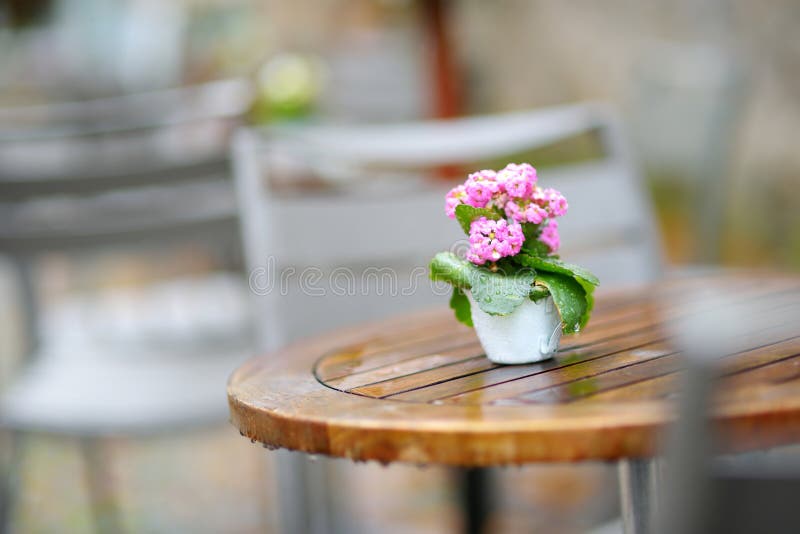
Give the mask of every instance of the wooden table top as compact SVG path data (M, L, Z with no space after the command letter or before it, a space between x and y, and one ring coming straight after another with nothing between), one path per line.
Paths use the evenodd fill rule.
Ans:
M232 421L242 434L271 448L280 447L353 459L478 466L647 456L656 452L662 428L670 420L683 357L667 336L683 312L665 295L684 294L712 287L726 291L739 306L764 308L759 326L740 331L737 351L720 359L718 385L713 414L727 448L736 451L800 442L800 278L790 277L717 274L691 277L611 294L598 293L594 315L583 333L564 337L555 359L530 365L504 366L487 361L473 331L457 323L445 303L440 309L353 328L299 343L247 362L229 379L228 394Z

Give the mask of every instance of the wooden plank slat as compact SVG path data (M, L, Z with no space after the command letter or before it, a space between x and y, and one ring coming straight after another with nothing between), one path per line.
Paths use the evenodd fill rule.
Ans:
M754 383L769 382L777 383L780 382L788 382L800 378L800 353L796 353L765 365L755 368L730 376L725 382L725 389L729 388L734 389L738 387L745 387Z
M543 373L504 382L442 399L442 401L449 404L498 403L515 403L511 399L530 392L563 384L599 374L608 371L649 360L662 357L673 352L665 343L656 342L633 349L624 349L607 356L597 358L562 367L556 367Z
M332 385L336 382L353 376L378 371L384 368L390 368L403 363L437 354L444 354L467 347L471 347L476 355L483 352L473 330L459 336L451 333L436 336L421 342L419 347L406 347L400 350L391 350L370 356L362 356L358 354L349 354L350 361L339 359L335 367L326 365L327 358L320 359L315 368L315 375L327 385ZM339 353L333 353L333 357L340 357ZM347 368L347 372L342 371Z
M324 382L329 386L344 391L351 391L361 394L365 394L358 388L381 383L387 380L396 380L400 377L407 377L422 372L432 372L436 369L443 367L450 367L456 364L467 364L466 360L479 358L484 359L482 349L478 343L470 343L470 344L419 357L389 365Z
M508 390L523 392L532 389L523 384L538 375L573 366L581 363L585 366L618 353L632 350L625 347L632 347L636 350L649 347L656 351L663 336L656 332L635 333L631 338L626 338L624 344L618 339L594 345L589 349L561 354L557 358L533 364L495 367L483 372L436 384L419 383L416 388L394 394L389 398L412 402L428 402L439 401L455 403L481 403L505 396L500 392ZM501 388L495 392L487 393L489 389Z
M366 346L358 347L349 347L321 358L315 369L315 375L325 383L334 387L330 382L352 374L374 370L418 357L426 357L435 352L444 351L468 343L479 344L473 331L451 322L450 326L456 330L433 333L426 328L424 335L415 336L416 343L407 340L388 345L383 339L381 343L374 343L369 350ZM598 318L590 324L590 328L581 333L567 337L562 343L562 349L567 350L583 347L640 329L646 329L679 315L668 304L663 306L661 313L654 313L653 303L630 310L627 306L617 307L610 316L600 313ZM768 285L753 285L749 291L742 290L739 294L742 303L749 302L754 298L774 296L779 306L782 302L797 304L794 295L790 292L771 293L772 287Z
M455 391L455 387L465 387L476 386L471 390L452 394L448 397L440 396L436 398L449 403L483 403L500 401L509 402L511 398L531 392L542 387L552 387L561 383L562 377L543 377L526 374L524 369L509 371L494 370L466 378L456 384L442 383L429 388L419 387L417 392L398 397L398 399L420 401L424 398L431 400L429 396L432 391L439 396L445 391ZM779 336L783 336L797 326L791 323L787 325L778 325L772 329L755 332L742 331L739 336L751 346L759 346L770 342ZM589 358L580 369L586 372L588 376L602 372L614 371L613 362L620 360L621 365L628 365L629 361L623 357L615 357L607 361L602 358ZM672 351L668 346L660 342L646 348L655 353L641 353L656 357ZM623 347L633 347L636 338L625 338L616 342L627 343ZM503 375L505 380L497 381L485 375ZM545 375L560 367L556 364L544 371ZM585 377L573 374L571 382ZM594 361L598 364L593 368L590 363ZM552 378L551 383L546 381Z
M382 333L359 343L337 348L324 355L317 361L315 372L320 379L325 380L341 377L358 370L357 366L366 359L374 356L388 353L395 354L400 358L404 358L407 350L418 352L426 350L425 343L435 343L445 337L451 339L457 339L461 336L470 336L474 337L474 333L467 327L455 322L447 314L440 313L431 316L427 322L409 321L390 333Z
M453 339L448 336L441 345L425 345L425 349L420 351L423 356L389 353L388 364L373 366L376 360L369 360L369 364L361 364L367 368L361 371L361 367L354 367L355 371L345 376L324 380L325 385L342 390L348 390L390 378L398 378L408 375L431 370L442 365L453 363L466 356L478 356L483 353L477 338L462 345L453 346ZM579 338L577 343L565 343L559 352L566 353L578 348L587 349L602 343L621 342L627 338L644 335L652 340L653 327L658 322L651 320L641 324L637 322L620 329L609 329L605 335ZM440 349L444 350L430 354L432 350ZM399 359L407 355L409 359ZM486 368L499 367L495 365ZM381 363L388 361L381 359Z
M320 359L315 369L316 376L330 386L332 381L354 374L371 371L418 357L425 357L436 351L444 351L470 343L479 347L478 340L473 331L468 329L449 320L446 325L438 324L421 332L416 332L412 340L408 340L406 335L401 341L380 338L358 346L346 347L327 355ZM658 321L631 303L621 309L615 308L613 314L607 317L600 313L601 323L613 323L614 328L603 330L594 327L590 332L578 334L567 339L563 345L565 349L588 345L596 341L612 337L633 329L651 326Z
M800 352L800 337L791 337L724 358L721 362L720 374L722 381L719 386L723 390L733 388L725 382L726 377L734 376L740 373L759 368ZM643 401L666 397L677 392L679 373L672 373L652 378L633 381L620 387L610 388L588 394L575 402L623 402L635 400Z
M682 359L676 352L662 357L658 357L624 366L615 368L587 377L571 381L561 385L538 390L518 396L509 400L515 403L564 403L601 391L634 382L642 381L673 373L682 367Z
M429 386L461 377L470 375L499 367L484 357L478 356L469 359L423 371L398 377L351 389L351 392L370 397L383 398L403 392L415 389L421 385Z

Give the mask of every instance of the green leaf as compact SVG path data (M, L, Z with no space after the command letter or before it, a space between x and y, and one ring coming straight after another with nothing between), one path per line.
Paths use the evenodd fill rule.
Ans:
M463 230L468 235L472 221L481 217L485 217L492 220L500 220L500 215L495 210L488 208L478 208L462 204L457 206L455 210L456 218L460 224Z
M599 279L589 271L579 266L561 261L551 257L542 257L521 253L513 257L518 264L536 269L538 271L544 271L569 275L576 279L587 291L591 291L595 286L599 285Z
M484 267L479 267L449 252L441 252L434 257L430 264L430 279L447 282L460 289L465 290L471 289L473 298L480 308L487 313L494 315L506 315L512 312L530 295L535 274L532 269L521 269L509 263L496 271L492 271Z
M539 271L536 276L535 284L546 287L551 294L562 320L562 329L565 334L578 332L588 321L590 308L586 292L581 284L574 278L567 274L544 272Z
M543 272L557 273L573 277L577 283L579 283L584 290L585 294L586 306L585 317L582 317L581 324L581 328L585 325L593 309L594 303L593 291L599 283L597 277L587 270L579 266L560 261L559 259L552 257L541 257L520 253L513 258L519 264L536 269L539 274Z
M544 243L535 238L530 239L526 238L522 246L522 252L523 252L535 257L546 257L550 252L550 248Z
M587 324L591 315L594 306L594 302L593 292L586 290L585 286L584 286L586 302L586 309L584 313L581 318L580 324L582 329ZM576 281L580 283L580 279Z
M478 267L450 252L441 252L436 254L429 264L429 275L432 281L443 281L451 284L455 287L466 289L470 289L472 274Z
M544 257L550 255L550 249L546 244L538 240L538 238L541 232L541 224L525 223L521 223L525 239L522 246L522 251L531 255Z
M473 327L473 324L471 314L471 305L469 299L462 289L454 286L452 296L450 300L450 308L453 309L456 319L460 322L469 327Z
M542 299L550 295L549 291L546 287L534 285L531 289L529 296L534 302L538 302Z
M484 268L478 268L477 272L471 274L472 297L483 311L492 315L507 315L514 311L530 294L535 275L534 271L530 269L522 269L509 272L501 270L494 272Z
M525 239L530 240L536 239L540 233L541 229L539 224L525 222L520 224L521 225Z

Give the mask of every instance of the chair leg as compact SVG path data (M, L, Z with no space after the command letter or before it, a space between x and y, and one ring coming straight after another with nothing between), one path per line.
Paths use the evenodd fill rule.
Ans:
M491 511L491 471L486 468L467 468L458 470L460 497L465 534L479 534L485 530L487 520Z
M12 530L12 522L21 483L20 476L24 454L22 435L13 431L4 433L2 437L4 443L3 450L7 451L2 466L3 472L0 481L0 534L6 534Z
M322 458L314 462L304 454L285 450L275 451L275 464L279 494L279 531L288 534L327 534L338 531L333 521L329 493L327 458Z
M659 473L659 466L657 460L650 458L630 458L620 460L618 466L621 510L624 534L646 534L651 532Z
M306 506L307 502L307 488L305 482L305 462L300 454L284 450L280 450L273 453L275 458L274 463L278 493L277 498L279 509L279 531L284 534L296 533L305 534L310 532L310 515L309 510Z
M23 322L21 326L23 361L28 361L30 357L36 350L39 344L39 309L37 292L35 280L35 266L31 258L13 258L12 265L16 272L19 295L19 304Z
M82 438L79 443L79 447L83 460L89 500L95 524L95 528L98 534L114 534L124 532L119 508L109 470L110 463L104 442L97 438Z

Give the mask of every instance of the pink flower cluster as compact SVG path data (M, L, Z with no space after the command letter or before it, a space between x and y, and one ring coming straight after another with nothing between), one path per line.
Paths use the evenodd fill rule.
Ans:
M551 219L542 230L538 239L550 248L551 253L553 253L559 249L560 245L560 237L558 231L558 221Z
M469 175L465 183L452 189L446 196L445 211L450 218L454 218L456 207L463 204L479 208L490 208L511 220L507 227L516 234L516 229L522 223L540 224L547 222L538 238L550 248L551 253L556 252L560 244L558 225L554 218L564 215L568 209L567 199L558 191L551 188L540 188L537 184L537 170L528 163L516 164L511 163L499 172L484 170ZM470 234L471 246L469 260L480 264L518 253L519 246L515 252L507 253L503 251L512 250L514 246L496 245L489 254L483 240L488 234L476 235L471 229ZM481 243L480 248L473 244L473 236L476 243Z
M484 170L470 174L465 184L453 188L446 196L446 203L445 210L448 217L455 218L455 209L458 205L463 204L480 208L487 207L494 197L501 192L501 186L497 179L497 172L490 170Z
M504 257L511 256L519 253L524 240L523 232L520 224L508 221L504 219L498 220L493 220L481 217L470 224L470 248L467 254L467 259L473 263L481 265L488 261L494 262Z

